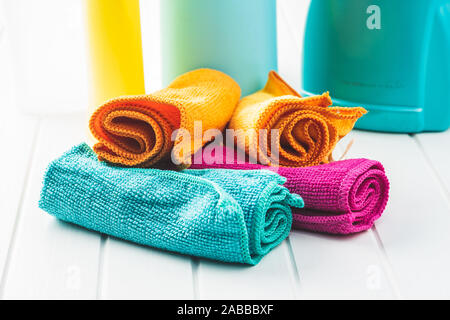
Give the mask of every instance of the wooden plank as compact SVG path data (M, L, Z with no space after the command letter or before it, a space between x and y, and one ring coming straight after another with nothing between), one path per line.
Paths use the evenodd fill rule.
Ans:
M372 231L366 232L358 235L343 237L316 234L303 231L293 231L290 237L292 247L300 275L300 299L385 299L396 298L382 259L379 253Z
M196 276L198 280L197 286L198 294L198 298L203 299L225 300L232 299L295 299L297 290L296 285L296 272L292 267L292 261L285 241L280 246L263 258L259 265L253 267L237 265L231 265L201 260L199 264Z
M450 168L449 164L450 154L450 130L442 133L427 133L416 135L415 138L423 152L425 153L426 157L436 171L437 174L440 180L447 192L447 194L450 200Z
M194 297L191 258L147 247L141 246L114 238L108 238L105 244L103 265L102 272L100 297L106 299L193 299Z
M376 225L381 242L398 284L401 295L406 298L450 298L450 252L447 247L450 242L450 211L440 184L414 140L407 135L389 134L354 131L347 139L355 138L355 143L350 152L351 157L366 157L381 161L385 166L392 185L389 204L386 214Z
M24 190L24 185L27 180L35 135L37 131L37 120L32 117L26 116L21 116L16 114L6 116L0 128L0 142L5 156L0 157L0 176L3 182L0 186L0 279L3 279L4 272L9 254L14 231L16 227L17 217ZM0 284L1 289L2 283Z
M15 230L18 213L24 189L24 185L28 175L33 146L37 130L37 119L29 116L23 115L19 113L13 99L13 87L10 80L12 72L11 68L9 50L7 50L6 34L6 30L3 19L3 14L0 14L0 29L0 71L0 97L2 97L2 117L0 117L0 144L2 147L2 156L0 159L0 176L4 182L0 184L0 296L1 294L6 264L10 251L11 241ZM0 5L3 9L4 4L3 0Z
M38 134L35 154L32 161L29 184L27 185L11 255L4 289L4 298L45 299L49 298L62 299L95 298L97 289L97 276L99 256L100 238L99 234L58 221L38 208L38 203L44 171L49 162L59 156L73 145L81 142L84 138L84 115L77 116L71 115L57 118L48 117L43 121Z

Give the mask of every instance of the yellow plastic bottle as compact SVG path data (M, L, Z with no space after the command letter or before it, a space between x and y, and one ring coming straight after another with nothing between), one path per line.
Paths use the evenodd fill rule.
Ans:
M139 0L85 0L87 27L87 36L89 44L90 95L89 116L102 104L108 100L118 96L144 94L145 90L143 60L141 34ZM91 143L94 138L90 136Z

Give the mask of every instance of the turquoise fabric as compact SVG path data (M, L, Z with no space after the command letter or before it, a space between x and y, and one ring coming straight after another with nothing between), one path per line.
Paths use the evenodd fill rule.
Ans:
M164 171L153 169L124 168L114 167L98 161L93 151L85 143L75 147L58 159L51 163L45 175L39 206L59 219L110 235L145 245L190 255L228 262L242 263L255 265L270 251L282 242L289 234L292 223L291 206L300 208L304 204L300 196L291 194L283 185L286 179L270 171L197 170L186 170L182 172Z
M302 96L321 94L327 91L331 92L334 105L351 107L362 106L369 112L356 123L356 128L367 130L407 133L416 133L426 131L446 131L450 125L450 0L416 0L412 1L390 0L311 0L304 38Z

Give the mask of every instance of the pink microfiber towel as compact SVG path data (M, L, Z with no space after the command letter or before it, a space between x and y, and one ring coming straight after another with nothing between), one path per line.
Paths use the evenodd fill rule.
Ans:
M318 166L301 168L268 167L247 162L230 148L214 149L209 153L205 148L201 159L198 153L193 159L192 169L204 169L208 168L250 170L263 169L274 171L287 178L286 186L292 193L299 194L305 202L305 209L293 209L294 228L326 233L347 235L364 231L370 229L376 220L380 218L387 204L389 196L389 182L382 164L377 161L365 159L356 159L334 162ZM219 149L222 154L216 153Z

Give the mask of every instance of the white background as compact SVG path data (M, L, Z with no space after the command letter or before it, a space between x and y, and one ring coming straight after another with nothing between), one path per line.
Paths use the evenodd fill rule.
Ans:
M61 113L85 110L87 105L87 56L83 0L0 0L0 24L3 30L2 37L3 44L1 55L3 62L0 76L2 83L13 85L5 92L13 92L14 104L27 112L34 113ZM141 0L141 20L147 92L159 88L161 79L159 37L159 0ZM298 51L302 43L303 28L309 0L281 0L285 9L279 10L279 17L287 21L295 41L295 46ZM296 64L295 76L299 74L301 57L299 54ZM298 90L300 79L295 78L294 83Z

